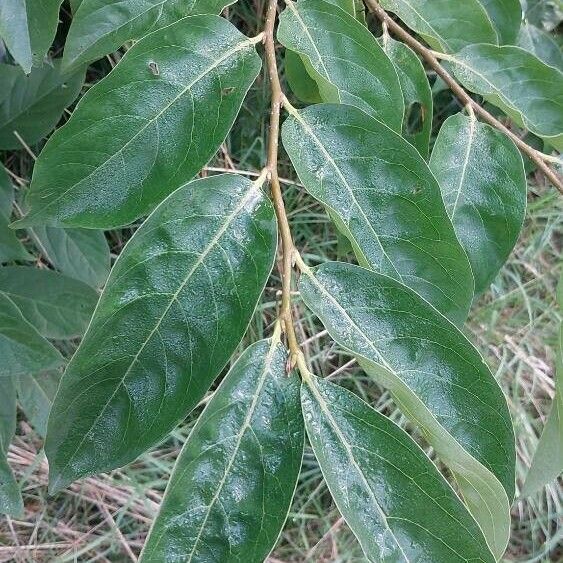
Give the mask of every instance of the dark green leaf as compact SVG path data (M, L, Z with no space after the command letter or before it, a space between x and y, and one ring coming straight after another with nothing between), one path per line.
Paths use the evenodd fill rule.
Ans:
M2 361L0 365L0 377L11 377L19 375L57 367L63 363L63 359L59 352L46 340L42 337L31 324L27 322L14 302L0 291L0 357Z
M406 45L393 39L386 33L381 40L383 49L395 66L399 79L403 97L405 110L402 129L403 135L420 153L425 159L428 157L430 136L432 128L433 102L431 89L423 66L416 54Z
M405 24L422 36L433 48L446 52L455 52L467 45L478 43L497 43L497 34L493 27L486 11L479 0L464 0L460 1L444 0L379 0L382 7L398 15Z
M67 77L60 73L60 60L56 60L34 69L28 77L20 68L15 66L0 64L0 81L4 90L0 93L0 149L14 149L21 148L21 143L13 132L16 132L28 144L34 144L51 132L59 121L65 108L73 102L80 92L85 76L83 69Z
M440 458L451 470L471 512L480 525L495 556L500 557L505 549L510 529L509 505L514 495L515 450L513 429L505 397L479 353L458 329L410 289L391 278L353 265L332 262L324 264L313 272L307 269L301 277L299 288L305 303L321 320L334 340L358 359L365 371L379 383L389 389L400 408L421 430Z
M286 372L287 353L277 337L255 343L244 352L228 373L199 419L183 448L167 488L160 511L145 545L141 562L164 562L181 561L220 561L263 562L274 546L287 516L300 470L303 451L304 433L299 397L299 381L296 374L288 376Z
M309 74L303 62L298 54L286 48L285 52L284 65L285 77L289 87L298 100L305 103L317 103L322 101L317 84Z
M540 29L529 24L525 24L521 27L517 42L518 46L531 53L547 64L559 69L563 71L563 56L561 48L551 36Z
M479 294L487 289L508 257L517 240L525 217L527 184L521 155L513 142L501 132L477 121L474 115L466 116L458 114L448 118L442 126L435 143L430 161L430 168L438 180L447 211L452 221L458 238L469 257L475 282L475 293Z
M498 44L513 44L516 40L520 26L522 15L522 10L520 0L479 0L485 9L493 25L498 37Z
M128 41L140 39L149 33L190 15L207 14L217 14L236 0L148 0L141 2L137 0L81 0L80 8L73 19L68 35L64 52L64 64L66 68L89 63L117 50Z
M531 54L518 47L510 46L499 47L492 45L474 45L446 58L454 63L454 73L466 88L481 95L492 104L500 108L519 124L525 127L535 134L543 138L559 150L563 149L563 113L560 109L563 105L563 73L555 68L547 65Z
M126 224L146 213L177 187L194 176L217 150L233 123L247 90L257 75L261 63L254 46L260 39L247 39L232 24L217 16L192 16L148 35L133 46L109 75L89 90L79 103L70 120L51 137L37 161L27 199L31 212L19 225L79 226L101 228Z
M110 265L110 250L103 232L98 230L84 229L66 229L38 226L29 230L44 257L58 270L68 276L86 283L94 287L102 287L109 275Z
M7 174L0 165L0 263L10 262L16 260L31 260L33 258L26 250L17 237L15 231L8 226L11 221L11 216L14 199L14 193L12 184Z
M222 175L194 181L178 189L159 206L136 232L115 263L88 330L64 375L50 416L46 447L50 468L51 490L58 490L79 477L124 465L161 440L199 401L226 363L243 336L273 265L277 235L273 208L256 183L234 175Z
M0 268L0 291L14 302L24 316L37 330L43 336L54 339L66 339L80 336L84 333L95 307L98 297L97 292L91 287L84 283L51 270L20 266Z
M309 73L318 84L320 95L324 101L349 104L356 106L384 122L397 131L401 130L403 111L402 95L397 74L393 65L369 30L352 16L333 4L320 0L301 0L296 4L288 1L287 7L281 15L277 36L279 41L287 48L300 54Z
M409 562L413 561L454 562L480 561L494 563L494 559L478 526L450 486L420 448L406 433L351 392L327 381L311 376L302 386L302 401L307 433L330 491L339 510L358 539L369 561Z
M26 73L30 73L32 65L41 64L54 38L58 24L59 8L63 0L3 0L0 4L0 39L3 39L8 49L13 57Z
M23 513L23 503L20 491L7 460L7 454L9 445L15 433L16 425L16 395L14 382L12 378L4 377L0 377L0 514L7 514L18 517L21 517Z
M465 319L473 296L474 286L469 262L457 239L443 204L438 183L416 149L388 127L353 106L327 104L314 106L292 114L282 128L283 143L302 182L310 193L325 205L338 226L350 239L361 264L395 277L416 290L442 312L461 324Z
M48 417L52 404L60 379L60 373L57 371L40 372L42 373L20 375L16 381L18 401L27 419L33 426L40 436L44 437L46 434Z

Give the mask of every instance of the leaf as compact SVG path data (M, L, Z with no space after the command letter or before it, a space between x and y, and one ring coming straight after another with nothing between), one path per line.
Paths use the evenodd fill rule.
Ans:
M82 0L70 27L64 51L64 66L68 68L90 63L117 50L128 41L140 39L151 32L171 24L187 16L202 14L217 14L236 0L148 0L141 2L137 0Z
M410 436L351 392L327 381L312 376L302 386L302 401L307 433L329 489L339 510L360 542L368 561L377 562L444 561L451 562L478 561L494 563L495 559L490 552L481 531L457 496L436 468Z
M289 87L297 99L305 103L317 103L322 101L317 84L308 73L304 64L298 54L286 48L284 60L284 75Z
M557 27L563 20L563 3L559 0L522 0L525 21L547 31L551 31Z
M425 70L417 55L406 45L393 39L386 33L381 40L382 47L394 65L399 78L405 109L402 132L404 138L410 142L420 153L425 159L428 157L430 136L432 128L433 104L432 94ZM415 128L411 131L410 122L411 112L419 111L420 117L415 124Z
M525 217L527 187L522 158L518 150L511 140L502 133L485 124L479 123L473 114L468 117L458 114L450 117L443 123L435 143L429 165L440 185L446 208L454 226L457 236L469 258L475 282L475 293L479 294L487 289L507 259L517 240Z
M54 339L67 339L80 336L84 333L96 305L98 294L94 289L84 283L65 276L51 270L20 266L0 268L0 292L9 297L20 310L23 315L37 330L43 336Z
M398 278L417 291L442 312L460 324L465 320L473 295L473 281L468 259L458 241L443 204L438 184L417 150L386 126L355 107L329 104L313 106L299 112L295 111L282 127L283 144L301 181L309 192L326 206L337 225L351 241L360 264Z
M303 453L304 433L299 397L299 381L295 373L288 377L286 370L288 354L277 338L257 342L243 353L228 373L199 419L183 448L167 487L160 511L145 545L141 561L176 561L180 553L182 561L263 561L275 545L287 516L297 483Z
M124 465L164 438L196 405L225 365L243 336L273 265L277 236L273 208L256 183L234 175L221 175L194 181L178 189L159 206L136 232L116 261L87 332L64 375L52 409L46 441L46 452L49 460L51 490L59 490L77 478Z
M532 53L543 62L563 71L563 55L560 47L552 37L540 29L529 24L524 24L520 29L517 41L517 45L526 51Z
M108 228L126 224L145 214L177 187L194 176L216 151L232 125L247 91L257 75L261 63L254 46L261 38L247 39L232 24L217 16L195 16L182 19L145 37L133 46L109 75L90 89L80 102L67 124L55 132L38 158L26 200L31 209L28 216L16 224L21 227L38 225Z
M23 514L23 502L19 488L7 460L8 447L15 433L16 427L16 396L14 382L11 378L3 377L0 380L0 514L8 514L20 518Z
M89 229L66 229L38 226L30 230L33 237L42 254L57 270L70 277L84 282L93 287L99 287L103 286L109 274L110 266L110 250L106 239L102 231Z
M333 339L358 360L365 371L376 381L388 389L405 415L421 429L425 438L452 472L469 509L483 531L490 549L498 559L503 554L509 537L510 525L509 505L514 495L515 452L514 433L505 397L482 357L459 330L410 289L389 277L353 265L333 262L324 264L313 271L306 269L300 280L299 289L304 302L320 319Z
M500 108L520 125L525 127L535 134L543 138L559 150L563 149L563 113L561 109L563 102L563 72L541 62L538 58L518 47L510 46L499 47L492 45L473 45L448 58L453 64L455 75L466 88L482 96L490 103Z
M84 81L85 71L81 70L69 76L60 73L60 60L55 60L33 70L28 76L18 67L0 63L0 79L5 89L0 95L0 149L18 149L22 146L14 131L29 145L33 145L50 133L61 119L64 109L72 103L80 93Z
M12 208L14 200L14 193L12 184L7 174L0 165L0 263L3 263L18 260L30 260L34 258L29 254L12 229L8 226L11 221Z
M287 48L300 54L303 58L307 70L317 83L321 97L325 101L354 105L384 122L397 131L401 130L403 106L399 81L394 67L369 30L352 16L331 3L320 0L301 0L297 3L287 2L287 7L281 15L277 35L279 41Z
M555 393L550 412L539 441L521 492L521 497L530 496L557 478L563 471L563 323L561 323L558 336L555 377ZM563 310L563 275L558 283L557 299L560 311Z
M63 0L2 0L0 7L0 35L14 59L23 69L25 73L29 74L32 66L41 64L54 39L58 24L59 8Z
M479 0L486 11L498 37L497 44L514 44L519 31L522 15L522 10L520 0Z
M52 404L60 379L60 373L55 370L33 374L28 374L20 375L16 380L17 393L20 406L28 420L41 437L45 437L47 429L47 423Z
M486 11L483 6L478 0L467 0L451 2L453 0L380 0L380 6L394 13L409 27L419 34L432 48L450 53L455 52L467 45L478 43L497 43L497 34L494 29Z

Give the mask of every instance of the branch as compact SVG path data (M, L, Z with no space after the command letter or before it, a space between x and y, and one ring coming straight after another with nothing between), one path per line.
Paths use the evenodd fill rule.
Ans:
M545 155L527 144L470 97L467 93L444 68L436 57L433 51L427 48L399 25L389 16L376 0L365 0L368 7L388 29L421 56L436 73L440 76L463 105L472 107L475 113L479 115L482 119L505 134L515 143L517 147L531 159L557 189L563 194L563 180L548 165L545 161L553 161L552 157Z
M284 97L279 78L276 59L274 35L274 29L277 12L277 0L269 0L267 10L264 34L264 44L266 56L266 63L271 89L270 127L267 152L267 168L271 186L271 193L279 227L282 251L282 264L281 268L282 284L282 299L279 317L287 335L291 358L291 367L303 363L303 356L296 337L291 307L291 283L295 248L287 217L278 174L278 150L280 111Z

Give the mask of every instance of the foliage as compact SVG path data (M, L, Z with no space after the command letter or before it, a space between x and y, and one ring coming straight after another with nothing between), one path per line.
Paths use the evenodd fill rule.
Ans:
M524 128L545 143L544 151L524 150L541 169L558 158L548 153L563 147L561 52L545 30L545 13L527 4L523 23L518 0L441 1L385 0L380 3L436 51L410 40L404 43L391 38L394 23L373 0L365 4L379 19L367 17L360 2L336 0L288 0L280 10L276 39L284 48L285 72L278 73L274 44L277 2L269 1L261 32L249 38L220 13L230 2L185 0L138 2L75 1L62 59L45 55L56 32L51 21L61 2L46 3L44 15L11 2L0 8L0 34L11 56L0 67L0 79L8 86L0 96L0 148L34 145L55 129L37 157L30 186L15 196L9 178L1 169L0 258L0 336L2 399L0 438L0 499L2 511L16 516L23 509L19 489L6 460L15 425L17 401L44 439L52 494L76 480L123 466L163 440L202 400L206 404L183 448L141 556L142 561L263 561L275 546L289 511L301 469L306 434L336 505L370 561L499 561L510 538L510 507L516 494L514 430L506 399L491 371L464 332L471 304L490 287L517 242L526 212L526 179L520 138L506 129ZM193 179L223 145L261 68L261 43L271 87L271 118L265 167L248 180L243 171ZM312 374L314 362L295 326L298 300L310 310L345 354L357 360L370 384L383 387L416 430L407 433L352 391ZM304 190L322 205L342 239L341 261L318 262L294 242L277 173L279 108L286 110L280 138ZM469 106L444 121L436 138L431 138L433 103L426 65L432 56L444 60L460 84L473 94ZM265 333L226 368L246 334L276 261L278 249L281 284L280 312ZM545 450L560 439L559 388L525 491L531 493L560 472L560 458L547 467ZM89 88L62 127L55 128L83 85L86 66L118 49L126 51L112 71ZM126 228L135 221L135 230L109 272L110 251L102 229ZM32 258L24 233L56 271L23 265ZM472 105L487 102L506 114L481 123ZM205 395L219 377L223 379L209 400ZM60 383L57 367L67 364Z

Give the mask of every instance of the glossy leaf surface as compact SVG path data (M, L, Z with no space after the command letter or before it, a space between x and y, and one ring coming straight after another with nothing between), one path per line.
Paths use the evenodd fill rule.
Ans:
M559 150L563 148L563 113L560 109L563 105L563 73L555 68L544 63L533 55L518 47L510 46L497 47L493 45L473 45L448 58L454 63L454 73L463 85L470 90L483 96L486 100L500 108L519 124L524 126L533 133L543 138Z
M88 91L81 100L69 121L52 136L37 161L27 200L31 211L21 225L77 226L103 228L126 224L146 213L177 187L194 176L216 151L232 125L246 92L258 73L261 64L254 47L257 40L245 38L232 24L217 16L195 16L182 19L145 37L131 48L112 72Z
M27 419L41 437L45 437L47 430L47 423L49 414L60 380L61 374L55 370L40 373L20 375L16 380L16 385L19 404Z
M32 256L27 251L16 235L15 231L9 227L14 199L14 192L12 184L7 174L2 166L0 166L0 263L10 262L16 260L31 260Z
M368 374L389 390L405 415L421 428L425 437L453 473L471 512L480 525L495 556L500 557L505 549L509 533L509 504L514 494L515 450L513 429L505 397L479 353L458 329L409 288L390 278L353 265L333 262L325 264L301 277L299 287L305 303L322 321L332 338L357 359Z
M475 293L479 294L487 289L508 257L517 240L525 217L527 184L521 155L515 145L502 133L485 124L479 123L473 115L468 117L458 114L448 118L442 126L435 143L429 165L440 185L444 201L458 238L469 257L475 282Z
M23 513L23 502L19 488L7 460L7 454L9 445L15 433L16 427L16 394L14 380L11 378L4 377L0 379L0 514L8 514L14 516L21 517Z
M87 229L66 229L51 227L38 226L29 230L37 246L46 259L60 272L70 277L84 282L94 287L101 287L105 282L110 272L110 249L102 231Z
M35 329L23 316L19 309L10 298L0 291L0 357L3 361L0 365L0 377L13 377L23 374L37 372L41 370L54 368L59 366L64 362L61 354L47 341Z
M62 0L3 0L0 4L0 39L3 39L11 54L26 73L30 72L33 64L41 64L54 38L58 23L59 10Z
M98 297L97 292L87 284L50 270L21 266L0 268L0 292L9 297L20 310L23 315L38 331L43 336L53 339L66 339L76 337L83 334L88 324L95 307Z
M307 69L318 85L323 101L348 104L358 107L384 122L396 131L401 131L403 107L400 85L395 68L383 51L370 31L356 19L337 6L323 0L301 0L297 3L289 2L281 15L277 38L287 48L302 55Z
M32 70L31 74L27 75L17 66L0 64L0 80L3 86L0 95L0 149L19 149L23 146L14 133L15 130L27 144L33 145L53 130L61 118L64 109L74 101L80 92L85 74L83 70L75 72L69 76L63 75L60 70L60 60L54 60Z
M285 521L295 489L303 455L304 433L299 396L299 380L295 374L288 376L286 370L288 354L277 339L258 341L245 351L230 370L199 419L182 450L167 488L160 511L147 540L141 560L146 562L231 561L259 562L264 561L276 542Z
M446 52L455 52L467 45L478 43L489 43L496 44L498 40L497 35L485 9L478 0L465 0L461 1L443 0L380 0L380 6L394 13L409 27L418 33L435 49Z
M563 54L561 48L549 34L534 26L529 24L523 24L518 35L517 45L527 51L533 54L545 63L563 71Z
M207 14L218 14L235 0L82 0L70 27L64 51L64 63L66 68L89 63L117 50L128 41L140 39L149 33L190 15Z
M473 281L468 260L458 241L443 204L438 183L416 149L388 127L352 106L326 104L314 106L292 114L282 127L283 143L302 182L308 191L326 206L339 227L351 241L360 264L395 277L416 290L442 312L457 322L464 321L473 296Z
M519 0L479 0L486 11L498 36L498 44L514 44L518 34L522 17L522 8Z
M46 447L50 468L51 490L58 490L79 477L124 465L161 440L197 404L226 363L243 336L273 264L277 237L273 208L256 184L236 175L221 175L191 182L175 191L155 210L130 240L114 265L87 332L64 375L50 416Z
M432 94L425 70L417 55L406 45L393 39L386 33L381 40L383 49L394 65L399 78L405 109L403 120L402 134L420 153L426 160L428 156L430 135L432 128L433 102ZM411 125L414 117L415 123Z
M412 438L388 419L351 392L325 380L312 376L308 382L302 385L302 403L307 433L327 484L339 510L360 542L368 561L376 562L387 561L391 562L432 561L436 562L495 561L478 526L450 486Z

